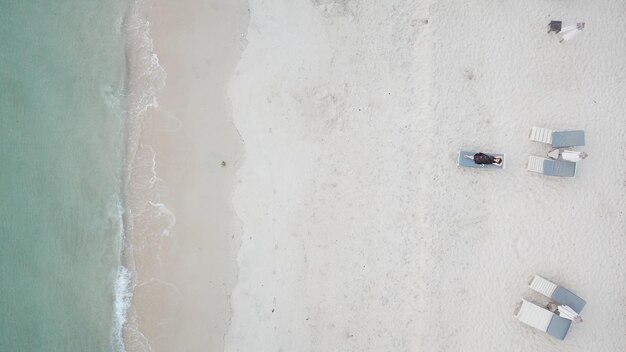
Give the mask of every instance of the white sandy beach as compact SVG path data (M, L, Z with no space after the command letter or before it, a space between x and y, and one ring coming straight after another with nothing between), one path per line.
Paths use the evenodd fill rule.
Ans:
M619 17L626 5L616 0L559 2L532 0L524 3L481 1L272 1L253 0L233 7L190 0L177 4L156 3L150 18L155 49L168 78L142 140L154 150L160 191L157 201L167 206L177 219L148 251L141 250L146 238L135 228L137 282L133 304L136 312L127 335L142 341L127 350L182 351L620 351L626 349L626 220L626 117L625 90L626 19ZM565 341L558 341L517 321L512 314L521 298L541 299L526 287L533 274L539 274L572 290L587 301L582 324L573 325ZM559 179L526 172L528 155L546 155L547 146L527 140L531 126L585 130L587 159L579 163L576 179ZM455 154L464 145L506 153L508 166L502 171L459 169ZM553 18L569 24L585 20L586 30L570 42L559 43L557 35L545 33ZM233 213L229 205L234 186Z

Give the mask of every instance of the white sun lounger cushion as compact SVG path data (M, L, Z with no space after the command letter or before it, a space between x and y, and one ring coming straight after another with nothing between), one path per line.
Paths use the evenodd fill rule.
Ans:
M550 144L552 144L552 136L554 131L550 129L538 127L532 127L531 130L529 138L530 139L534 141Z
M530 171L539 173L543 173L543 162L545 159L540 157L534 156L530 156L529 159L527 168L529 172Z
M516 313L516 318L522 322L544 332L547 331L549 325L554 315L553 313L534 304L526 300L522 300L522 304L517 314Z
M567 334L571 325L571 321L555 314L546 309L540 307L531 302L527 301L523 299L519 310L516 315L516 318L522 322L528 325L546 333L558 339L563 340Z
M529 284L530 288L535 291L542 294L547 297L551 297L555 291L557 287L557 285L542 277L537 275L536 274Z

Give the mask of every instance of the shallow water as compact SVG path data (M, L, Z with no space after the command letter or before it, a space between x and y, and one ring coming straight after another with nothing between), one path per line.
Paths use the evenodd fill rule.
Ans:
M125 5L118 0L92 0L24 1L0 0L0 124L0 279L0 351L108 351L121 349L115 326L115 282L120 266L120 252L123 232L121 224L121 194L124 136L123 96L125 71L124 40L121 28Z

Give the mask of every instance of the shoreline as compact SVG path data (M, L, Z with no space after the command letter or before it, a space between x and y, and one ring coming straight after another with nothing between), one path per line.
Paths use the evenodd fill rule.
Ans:
M482 351L498 345L509 350L550 348L555 341L520 324L511 314L519 298L527 295L525 280L535 272L571 288L591 303L585 309L585 325L574 329L560 348L569 351L600 344L607 351L623 344L623 322L601 313L597 301L619 307L619 295L605 295L622 287L624 217L612 205L622 210L625 160L608 160L624 130L619 94L625 84L603 65L618 67L622 57L592 55L613 39L591 31L564 45L545 33L544 23L554 14L576 17L574 7L554 8L547 4L523 5L392 2L368 3L321 1L299 3L250 1L249 33L242 37L246 24L236 21L249 15L241 7L226 9L189 0L181 4L158 4L149 11L155 50L168 74L168 83L159 95L159 107L149 110L136 160L144 171L138 179L151 194L134 213L133 249L138 269L132 316L127 331L136 330L137 344L128 350L223 350L227 351L324 350L451 350L462 345L469 351ZM590 158L582 162L576 180L555 179L527 173L524 165L528 155L544 153L542 146L527 141L527 129L536 124L554 128L581 128L587 130ZM507 152L507 169L489 174L455 167L456 151L465 144ZM599 22L606 13L592 5L585 5L588 23ZM604 254L604 261L583 260L590 252ZM506 27L506 35L492 29ZM606 117L591 122L589 116Z
M134 290L124 335L127 351L171 351L182 345L191 350L207 349L221 351L230 316L229 297L237 277L236 253L239 245L240 226L231 204L236 169L242 154L242 142L232 122L226 87L243 48L247 21L247 8L242 1L214 7L196 0L174 3L153 3L141 10L150 26L149 34L155 60L167 73L166 84L157 92L154 106L149 107L141 123L136 152L133 159L128 201L132 221L127 258L135 272Z

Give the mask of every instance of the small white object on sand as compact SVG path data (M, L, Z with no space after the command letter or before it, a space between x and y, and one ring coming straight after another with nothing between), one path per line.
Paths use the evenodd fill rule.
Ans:
M560 150L558 149L554 149L547 153L547 155L552 159L553 159L557 160L560 154Z
M580 22L575 25L571 25L569 26L563 27L559 33L562 37L561 42L570 40L580 33L584 28L585 27L585 23L584 22Z
M586 152L580 152L572 150L565 150L561 152L561 156L563 160L572 161L572 162L576 162L580 161L584 159L588 156Z
M560 305L559 304L558 309L559 316L563 317L576 323L579 323L583 321L579 314L575 312L572 308L566 305Z

